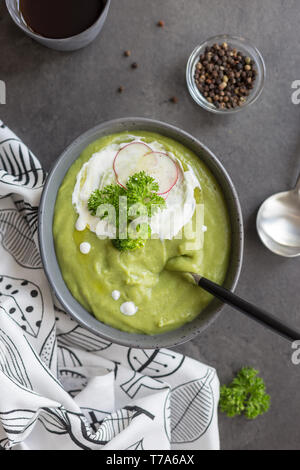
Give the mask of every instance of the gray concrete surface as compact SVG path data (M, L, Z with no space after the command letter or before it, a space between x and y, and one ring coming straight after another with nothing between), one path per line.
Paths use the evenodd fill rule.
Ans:
M7 83L7 105L0 105L0 117L27 143L48 169L67 144L84 131L102 121L118 117L135 115L160 119L179 126L199 138L217 154L231 175L239 193L244 216L246 232L244 267L237 292L300 327L299 259L290 260L282 259L268 252L259 241L255 229L255 216L259 205L269 194L293 186L300 167L300 107L291 103L291 82L300 78L300 44L299 40L300 6L298 0L118 0L113 1L107 22L100 37L89 48L73 53L59 53L44 48L22 34L9 18L2 0L0 4L0 79ZM226 307L221 318L199 338L177 349L217 368L221 383L228 381L241 366L250 365L259 368L272 397L272 408L268 414L252 422L240 418L232 420L220 415L221 444L223 449L300 449L300 367L292 365L290 344ZM268 76L264 93L255 105L235 116L218 117L202 111L191 99L185 86L185 67L188 56L197 43L209 36L226 32L250 37L262 52L267 64ZM131 59L125 59L122 55L124 49L132 49ZM180 99L176 106L167 100L174 94ZM157 28L156 22L161 19L167 23L164 29ZM129 64L137 60L138 70L132 70ZM126 88L121 96L116 91L121 84Z

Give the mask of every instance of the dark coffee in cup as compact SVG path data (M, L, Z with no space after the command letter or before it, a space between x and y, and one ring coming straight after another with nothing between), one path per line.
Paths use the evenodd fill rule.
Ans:
M19 0L19 7L21 15L27 26L34 32L46 38L61 39L71 37L81 33L86 30L94 24L101 14L106 4L106 0Z

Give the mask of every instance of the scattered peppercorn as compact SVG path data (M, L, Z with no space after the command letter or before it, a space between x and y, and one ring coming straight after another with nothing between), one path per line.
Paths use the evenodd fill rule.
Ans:
M174 103L172 104L177 104L178 102L178 98L175 96L174 96L170 98L170 102Z
M131 51L129 50L125 50L124 53L125 58L126 57L130 57L131 55Z
M124 87L122 86L121 85L118 89L118 92L121 93L124 91Z
M138 68L138 64L135 62L134 61L131 65L132 70L133 69L137 69Z
M157 26L163 28L165 26L165 22L162 20L160 20L157 24Z
M219 109L232 109L245 104L249 95L254 86L257 74L254 60L246 56L235 48L230 47L225 41L223 44L215 44L210 47L206 47L204 53L202 53L196 66L194 78L199 91L206 99L210 103Z

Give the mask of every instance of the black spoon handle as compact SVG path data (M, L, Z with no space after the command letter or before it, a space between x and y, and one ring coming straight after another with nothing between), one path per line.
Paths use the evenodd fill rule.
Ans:
M218 299L231 306L262 324L264 326L272 330L283 337L291 341L300 340L300 332L298 332L267 312L244 300L226 289L203 277L199 278L194 276L198 283L198 285Z

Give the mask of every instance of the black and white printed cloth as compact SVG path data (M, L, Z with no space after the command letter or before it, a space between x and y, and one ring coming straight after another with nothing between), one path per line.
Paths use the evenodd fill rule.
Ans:
M53 299L44 274L37 243L37 210L46 175L39 162L25 145L0 120L0 449L36 450L57 449L63 450L174 449L219 449L219 439L217 415L219 384L215 369L166 349L156 351L129 349L107 342L85 330L70 318Z

